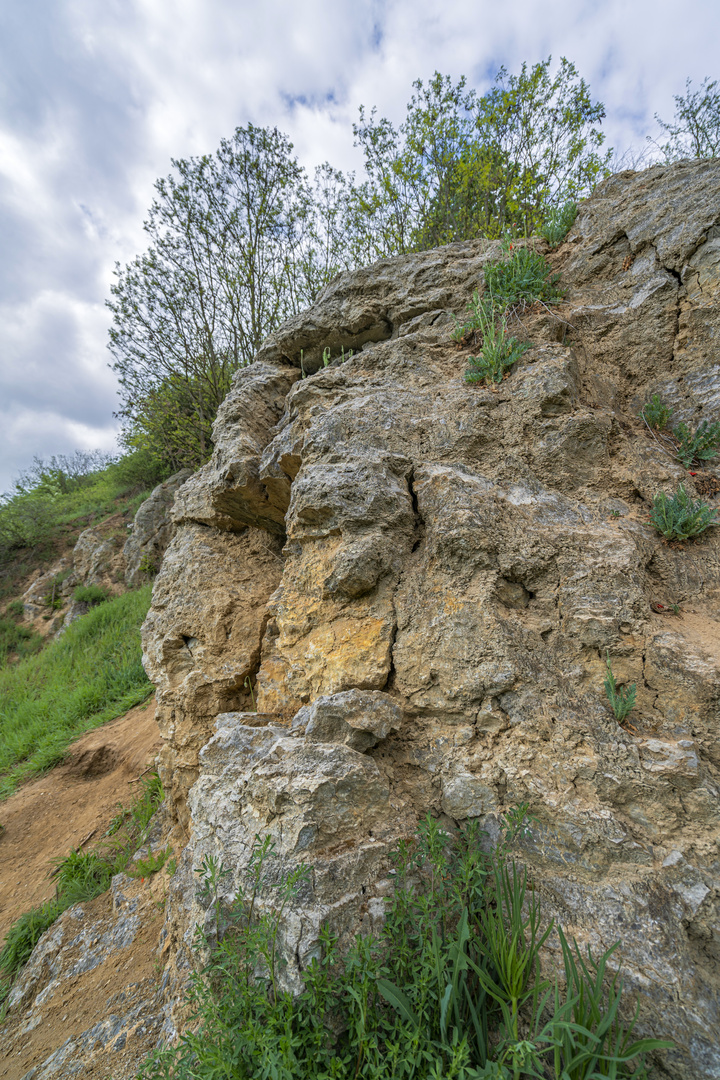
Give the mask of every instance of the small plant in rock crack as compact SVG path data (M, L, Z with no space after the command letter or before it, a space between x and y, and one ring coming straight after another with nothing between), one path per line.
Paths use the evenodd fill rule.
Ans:
M644 420L650 428L656 431L660 431L667 427L673 412L672 408L664 404L658 394L654 394L649 401L643 407L639 415L640 419Z
M606 652L606 664L607 672L604 685L608 699L618 722L622 724L635 705L636 697L636 682L625 688L618 688L610 663L609 652Z
M578 210L577 204L572 201L568 201L563 204L552 209L540 227L539 232L552 249L559 246L565 238L575 221Z
M701 533L710 526L717 524L716 518L718 511L711 508L701 500L692 500L681 483L673 496L668 496L664 491L655 495L649 519L659 533L669 540L685 541Z
M487 386L501 382L505 373L523 354L530 346L509 335L505 316L497 311L491 304L486 306L478 303L476 313L477 325L482 347L481 356L468 356L469 366L464 376L466 382L473 383L484 381Z
M502 309L517 307L523 308L539 301L546 303L558 303L563 297L558 285L560 278L560 274L553 274L550 267L543 256L528 245L519 246L515 243L508 243L506 247L509 258L486 265L484 273L486 292L490 294L494 305Z
M693 433L688 425L682 422L673 429L673 434L678 443L677 452L677 457L684 467L688 468L694 463L702 463L712 460L717 457L720 449L720 421L711 424L707 421L702 421Z

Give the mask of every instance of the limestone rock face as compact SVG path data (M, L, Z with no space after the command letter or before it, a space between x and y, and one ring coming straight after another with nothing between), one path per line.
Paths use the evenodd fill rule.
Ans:
M125 582L128 588L138 588L158 571L165 551L172 537L173 529L170 513L177 491L192 474L191 469L183 469L155 487L149 498L142 503L135 516L132 529L123 549L125 561Z
M189 838L173 913L175 940L189 942L193 922L207 919L193 894L192 869L212 853L231 871L223 886L229 898L245 880L255 835L271 835L277 875L306 862L312 874L289 912L283 934L289 984L297 986L324 919L342 935L373 929L382 917L390 847L429 812L450 827L474 817L496 836L498 814L527 801L535 818L521 849L549 917L596 951L619 944L626 986L640 1001L639 1031L675 1038L678 1047L662 1057L665 1074L679 1080L708 1080L719 1075L720 902L720 529L710 527L694 544L667 545L647 522L653 494L683 484L715 506L720 488L713 468L685 470L636 415L653 392L665 396L680 420L717 420L720 403L720 162L697 162L611 177L582 207L570 237L550 258L567 292L557 313L537 307L520 314L512 332L532 345L503 382L492 389L463 382L468 352L453 341L452 331L500 246L480 240L386 261L334 280L310 310L289 321L262 346L256 363L239 374L217 420L214 459L184 486L174 505L179 529L167 552L144 633L146 667L158 687L164 779ZM638 684L631 725L618 726L602 688L608 652L619 684Z

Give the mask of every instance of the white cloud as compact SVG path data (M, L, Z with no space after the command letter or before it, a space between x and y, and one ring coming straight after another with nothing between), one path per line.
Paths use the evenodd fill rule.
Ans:
M689 0L681 12L671 0L544 0L542 5L530 0L443 0L359 0L353 4L327 0L264 0L130 0L39 0L31 5L8 5L0 18L0 103L0 232L5 240L0 278L0 491L32 455L107 445L114 439L115 392L105 347L108 318L104 308L114 260L126 262L145 245L141 222L152 198L154 178L169 171L171 158L210 152L238 124L274 125L287 132L309 168L327 159L341 168L359 167L359 152L353 148L352 127L360 102L399 122L415 80L439 70L486 90L501 63L515 72L523 60L533 63L550 55L571 59L607 108L608 145L642 147L645 133L657 134L652 115L673 116L672 95L683 92L685 77L715 76L720 12L714 0Z

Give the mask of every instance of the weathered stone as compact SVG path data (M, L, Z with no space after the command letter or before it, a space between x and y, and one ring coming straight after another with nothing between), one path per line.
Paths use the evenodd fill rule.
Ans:
M217 422L214 460L184 487L174 513L183 526L165 555L144 637L148 669L159 687L165 783L191 836L184 858L185 892L170 903L169 935L186 950L194 920L213 922L190 895L193 865L212 852L230 869L227 898L244 882L256 833L273 837L275 876L310 863L313 883L292 903L283 932L290 985L297 986L324 919L345 936L371 927L382 906L388 848L429 812L450 824L477 817L491 836L498 836L498 814L527 801L535 818L521 849L547 914L596 951L621 943L613 956L641 1001L639 1034L670 1035L678 1046L662 1060L672 1080L707 1080L720 1074L716 1045L720 894L720 735L720 530L710 528L694 545L667 545L647 522L655 492L700 484L636 415L652 393L662 392L681 419L717 419L720 162L697 162L611 177L582 207L567 243L549 257L563 277L567 300L556 314L528 309L512 329L531 346L500 386L465 384L466 354L450 333L500 246L479 240L393 260L336 279L309 310L286 323L261 347L259 362L240 374ZM638 685L630 726L618 726L603 689L608 653L618 682ZM243 686L256 681L258 715ZM383 701L382 723L366 702ZM320 367L327 346L334 363Z
M191 470L183 469L155 487L149 498L144 501L136 512L131 531L123 549L125 561L125 581L128 588L136 588L148 581L159 571L163 556L174 531L170 513L177 491L192 474Z
M301 374L295 368L256 363L239 371L234 378L232 389L220 407L213 430L214 451L210 460L192 479L185 483L175 500L173 518L176 523L197 522L224 530L240 531L248 526L257 526L277 534L284 534L283 514L270 500L258 476L261 456L283 411L288 390Z
M303 707L292 720L291 729L293 733L305 735L307 741L316 742L341 743L357 751L364 752L388 737L389 733L398 731L402 722L402 711L391 697L378 691L362 691L354 689L343 693L316 698L310 706Z
M198 752L211 735L217 714L251 704L251 687L259 661L261 643L266 621L266 605L282 574L282 561L276 539L267 533L247 529L240 535L196 525L180 526L169 547L153 588L153 605L143 628L143 663L157 687L157 720L165 741L159 760L159 769L166 791L171 793L180 820L186 825L185 795L197 776Z

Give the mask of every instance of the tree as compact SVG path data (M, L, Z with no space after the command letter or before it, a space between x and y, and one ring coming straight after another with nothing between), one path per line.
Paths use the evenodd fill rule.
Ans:
M655 113L655 119L669 137L668 141L660 147L666 161L671 162L686 158L715 158L720 156L720 92L717 81L710 82L707 76L698 90L691 91L691 79L687 78L685 95L674 95L675 113L674 123L666 123ZM647 141L656 142L649 137Z
M496 236L507 230L530 234L550 206L587 195L607 171L611 153L599 154L605 136L598 128L605 114L604 105L592 101L588 87L572 63L563 58L553 77L549 58L529 69L525 63L518 75L510 75L501 67L494 87L482 97L467 89L465 77L454 84L450 77L436 73L427 85L417 80L404 122L396 129L391 122L361 108L359 123L353 126L356 142L363 150L368 181L356 189L356 198L372 232L376 256L426 248L479 235Z
M215 155L172 161L176 173L156 182L156 196L144 227L151 240L148 250L123 268L117 265L108 305L113 315L109 345L120 384L121 407L118 414L123 422L126 446L173 446L173 463L195 466L210 452L210 426L235 369L250 362L260 343L281 321L309 302L313 274L296 272L308 245L312 199L305 172L292 154L292 145L281 132L250 126L236 130L232 139L222 141ZM168 432L161 430L173 413L159 402L164 392L176 403L182 401L182 423Z

